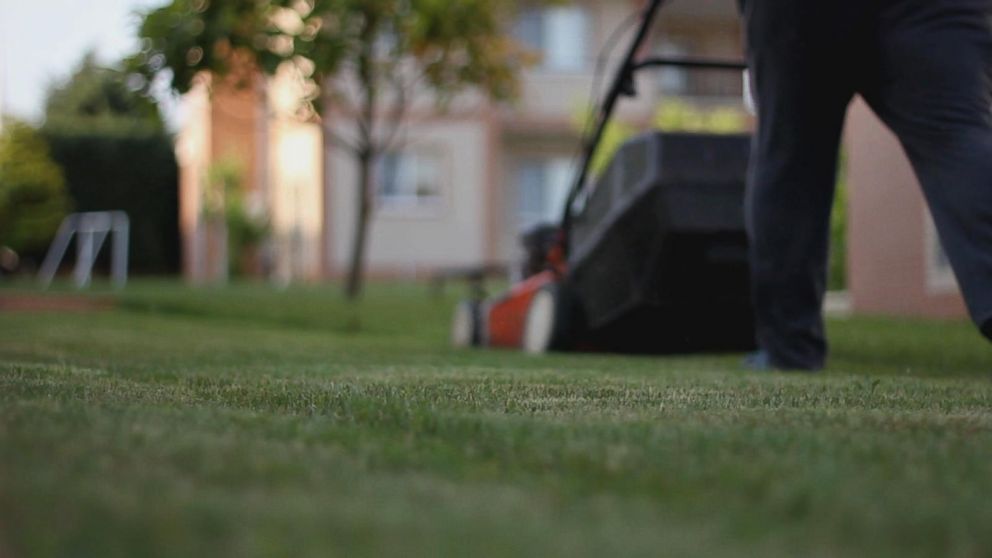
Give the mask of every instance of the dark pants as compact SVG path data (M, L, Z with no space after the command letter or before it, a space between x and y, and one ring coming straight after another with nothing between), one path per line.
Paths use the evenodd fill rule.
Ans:
M858 92L900 140L921 183L943 245L964 294L971 316L979 325L992 324L992 126L990 0L744 0L748 57L758 108L758 123L746 204L759 344L767 351L774 367L816 370L824 365L826 346L821 308L825 289L831 207L834 191L839 141L847 106Z

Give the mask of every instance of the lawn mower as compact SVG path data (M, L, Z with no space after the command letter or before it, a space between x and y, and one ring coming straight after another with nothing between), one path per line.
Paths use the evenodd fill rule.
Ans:
M744 224L743 198L750 146L749 135L650 132L624 143L600 177L591 178L591 162L616 105L623 96L635 96L634 75L640 70L662 66L718 70L744 70L742 62L679 58L638 58L650 28L664 0L651 0L644 10L636 34L582 144L582 157L559 224L535 229L523 237L527 255L523 279L502 296L489 300L465 300L456 307L451 336L455 346L481 346L522 349L533 353L574 350L632 353L670 353L744 351L754 349L753 312L750 300L747 240Z

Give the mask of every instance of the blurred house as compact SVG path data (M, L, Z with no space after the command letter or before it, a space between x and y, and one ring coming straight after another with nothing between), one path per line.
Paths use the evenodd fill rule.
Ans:
M583 0L569 5L524 11L509 30L542 55L540 64L523 72L523 95L512 107L494 104L473 95L462 95L441 113L427 97L414 104L409 114L404 149L384 155L377 168L377 198L368 251L368 269L371 276L415 277L448 267L513 261L519 257L518 233L529 225L558 219L572 173L582 115L596 80L601 93L612 77L608 72L596 78L597 60L617 29L628 25L608 59L618 59L630 35L630 17L643 3L639 0ZM321 125L296 118L299 94L286 76L272 79L256 77L252 88L238 89L215 85L209 98L205 82L187 96L179 150L185 276L196 282L221 278L226 271L223 234L204 218L203 201L208 169L220 159L234 157L243 164L247 196L267 213L271 224L272 242L259 270L284 280L316 281L345 273L354 229L357 169L348 153L322 141ZM877 128L870 113L856 104L848 126L850 207L849 280L854 310L868 312L953 315L961 313L961 302L898 147ZM657 54L740 58L741 32L733 0L676 0L663 9L649 48ZM618 118L638 129L649 127L661 100L675 97L706 106L741 105L740 75L668 69L638 76L638 98L622 102ZM331 108L323 124L332 129L348 126L348 120Z
M609 59L618 60L633 29L630 17L642 3L636 0L589 0L566 6L524 11L510 29L519 39L541 54L540 64L523 72L521 100L511 106L501 106L469 94L456 99L446 111L438 113L429 97L415 103L409 115L404 150L383 156L378 168L378 193L367 258L372 276L416 276L444 267L510 261L518 255L518 231L539 221L557 221L570 178L584 110L588 107L597 59L613 31L625 25L626 32L615 42ZM202 217L207 170L220 159L235 157L243 164L246 191L266 207L272 224L271 272L286 279L318 280L344 273L354 227L356 169L348 153L331 145L322 146L320 126L301 122L294 116L298 103L291 79L258 79L251 89L238 89L215 84L210 97L204 82L185 98L185 122L179 142L186 277L198 282L223 276L223 240ZM691 53L732 57L740 56L740 33L732 1L724 0L677 1L666 10L651 47L661 54ZM623 103L620 118L639 127L647 127L663 94L691 97L700 102L740 104L740 75L708 75L674 69L640 77L638 99ZM347 126L348 120L331 109L324 124L330 127ZM610 83L609 69L599 77L600 91Z

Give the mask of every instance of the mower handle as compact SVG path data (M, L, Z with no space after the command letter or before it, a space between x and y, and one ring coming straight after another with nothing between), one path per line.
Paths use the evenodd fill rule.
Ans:
M668 0L651 0L643 12L643 19L632 42L628 48L623 62L605 99L596 116L596 125L591 135L583 141L583 155L578 173L567 197L562 219L559 247L563 257L567 257L568 249L568 237L572 222L572 206L585 187L593 157L617 102L621 95L634 95L633 76L637 71L650 67L666 66L687 68L721 70L746 70L746 64L742 62L696 58L676 58L658 57L635 61L637 54L648 35L649 30L659 9Z
M679 58L658 57L645 59L639 62L632 64L631 71L635 72L645 68L662 66L695 69L721 70L742 71L747 69L747 64L742 61L735 61L701 58Z

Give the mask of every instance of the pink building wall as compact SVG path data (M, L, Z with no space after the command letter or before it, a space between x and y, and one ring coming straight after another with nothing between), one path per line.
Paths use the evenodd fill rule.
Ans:
M919 184L897 139L875 116L861 99L851 105L846 130L848 201L848 284L853 312L862 314L933 317L958 317L966 315L960 294L954 285L933 280L931 244L934 240Z

